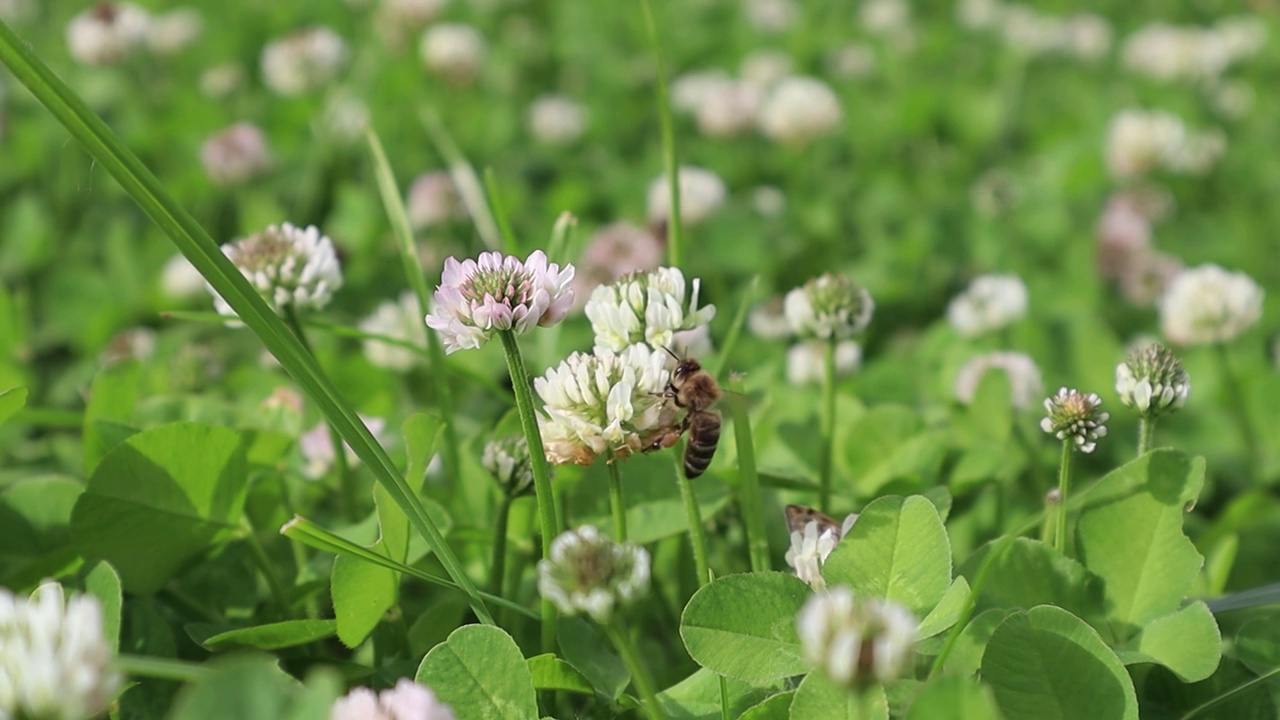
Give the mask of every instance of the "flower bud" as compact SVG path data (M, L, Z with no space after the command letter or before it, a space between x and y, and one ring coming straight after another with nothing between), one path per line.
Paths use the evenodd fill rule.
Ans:
M1101 399L1097 394L1083 394L1076 390L1063 387L1053 396L1044 401L1047 415L1041 422L1042 430L1062 440L1071 442L1075 448L1085 453L1091 453L1096 447L1096 440L1107 435L1107 430L1104 423L1109 419L1109 414L1100 411Z
M490 441L485 446L482 458L482 465L494 476L504 493L509 497L516 497L525 493L532 487L533 477L529 451L526 439L520 435L513 435L505 438Z
M650 581L650 557L645 549L636 545L615 543L591 526L585 526L580 529L566 532L557 537L552 544L550 557L538 562L539 592L567 615L588 614L598 623L605 624L609 622L616 607L629 603L647 594Z
M1179 359L1168 349L1156 342L1133 350L1116 369L1116 390L1125 406L1137 409L1140 415L1149 419L1178 410L1185 404L1190 391L1189 377Z
M801 337L842 339L861 332L869 325L874 309L874 303L868 291L843 274L827 273L788 293L784 302L784 312L794 332Z

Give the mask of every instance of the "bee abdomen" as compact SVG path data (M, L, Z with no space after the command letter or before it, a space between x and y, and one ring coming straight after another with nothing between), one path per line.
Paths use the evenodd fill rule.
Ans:
M686 477L693 479L703 474L712 461L719 441L721 429L721 417L716 413L712 412L692 413L689 431L689 439L684 452L683 462Z

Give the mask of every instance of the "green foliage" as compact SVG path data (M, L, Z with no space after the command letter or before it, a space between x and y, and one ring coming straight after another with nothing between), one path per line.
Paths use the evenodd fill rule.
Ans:
M720 674L749 683L765 683L805 672L808 666L802 658L795 623L796 615L809 593L804 583L787 574L772 572L732 575L718 578L694 594L681 617L681 636L691 657L704 667Z
M485 720L519 720L538 717L533 678L528 666L512 638L498 627L472 625L460 628L452 633L446 641L427 654L418 669L416 679L434 690L440 699L451 706L457 716Z

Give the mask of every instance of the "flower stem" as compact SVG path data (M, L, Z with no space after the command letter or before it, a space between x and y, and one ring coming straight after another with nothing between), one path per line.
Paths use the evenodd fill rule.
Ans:
M641 702L641 708L648 720L664 720L665 716L658 703L653 682L646 667L641 661L628 633L616 621L604 626L605 632L616 649L628 670Z
M1058 488L1059 494L1059 501L1057 515L1057 523L1055 528L1054 545L1057 550L1067 556L1066 539L1067 509L1068 493L1073 453L1072 443L1068 440L1064 440L1060 468Z
M558 531L550 472L534 408L530 380L513 331L507 330L498 333L502 341L523 431L530 451L530 458L534 479L535 492L539 513L542 557L549 557L551 543ZM541 604L542 625L541 630L541 644L543 652L554 652L556 633L556 612L553 604L544 598Z
M739 472L738 501L745 524L751 568L753 572L764 572L770 570L770 553L767 535L765 529L760 489L750 422L743 385L741 379L731 379L727 386L730 392L727 398L728 411L734 426L734 434L738 458Z
M1149 418L1144 415L1139 420L1137 455L1140 456L1146 453L1150 446L1154 432L1155 422L1154 418Z
M495 595L502 596L505 567L508 523L512 498L504 492L499 502L496 513L494 530L495 534L490 573L489 592Z
M283 585L276 572L275 568L258 539L255 530L247 520L242 520L242 527L243 536L250 550L250 554L264 576L274 601L283 617L289 617L289 603L284 591Z
M619 463L611 452L607 464L610 481L610 502L616 542L623 543L628 539L626 519L626 510L621 479Z
M830 510L832 473L834 454L834 432L836 412L835 381L835 358L836 340L832 338L827 340L824 350L823 383L823 409L820 433L822 443L819 468L820 490L819 507L825 511Z
M667 221L667 264L673 267L680 267L682 260L683 237L681 216L676 142L659 34L649 0L642 0L642 7L649 36L651 41L656 71L659 121L660 125L664 166L668 181L670 197L670 206Z
M683 470L682 452L675 452L674 456L677 481L685 507L689 529L690 540L692 547L699 587L707 584L710 580L706 543L699 506L690 481L686 476Z
M1259 445L1256 432L1249 414L1242 386L1238 376L1232 368L1225 344L1219 343L1214 345L1223 382L1226 386L1233 413L1239 428L1239 432L1245 443L1251 468L1258 462L1259 452Z

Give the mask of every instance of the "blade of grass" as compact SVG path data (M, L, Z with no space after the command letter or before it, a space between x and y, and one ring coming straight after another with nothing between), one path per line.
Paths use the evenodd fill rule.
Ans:
M649 0L641 0L646 25L651 42L655 65L658 96L658 106L664 167L668 180L670 195L670 207L667 224L668 254L668 266L682 267L683 232L680 209L680 197L678 175L678 157L673 123L659 34Z
M728 361L740 338L748 310L755 298L760 281L760 276L756 275L751 280L736 310L726 338L721 347L713 372L715 377L723 377Z
M739 502L746 529L751 567L753 572L762 572L770 569L770 551L764 524L762 503L749 415L747 411L747 401L741 379L736 377L730 379L727 385L729 392L726 397L730 417L733 422L739 469Z
M206 231L170 196L158 179L127 149L77 95L66 86L4 22L0 20L0 59L19 80L120 184L146 214L170 237L177 247L237 313L241 321L253 331L403 509L440 560L451 577L467 595L478 618L491 625L492 618L459 561L383 449L316 362L224 254Z
M491 167L486 167L484 171L484 181L488 202L491 208L502 239L504 252L511 255L520 255L520 250L517 240L512 230L497 182L496 177Z
M485 246L490 250L498 250L503 247L501 232L485 199L484 190L477 174L455 143L434 111L426 108L422 113L421 118L429 137L449 166L449 172Z

